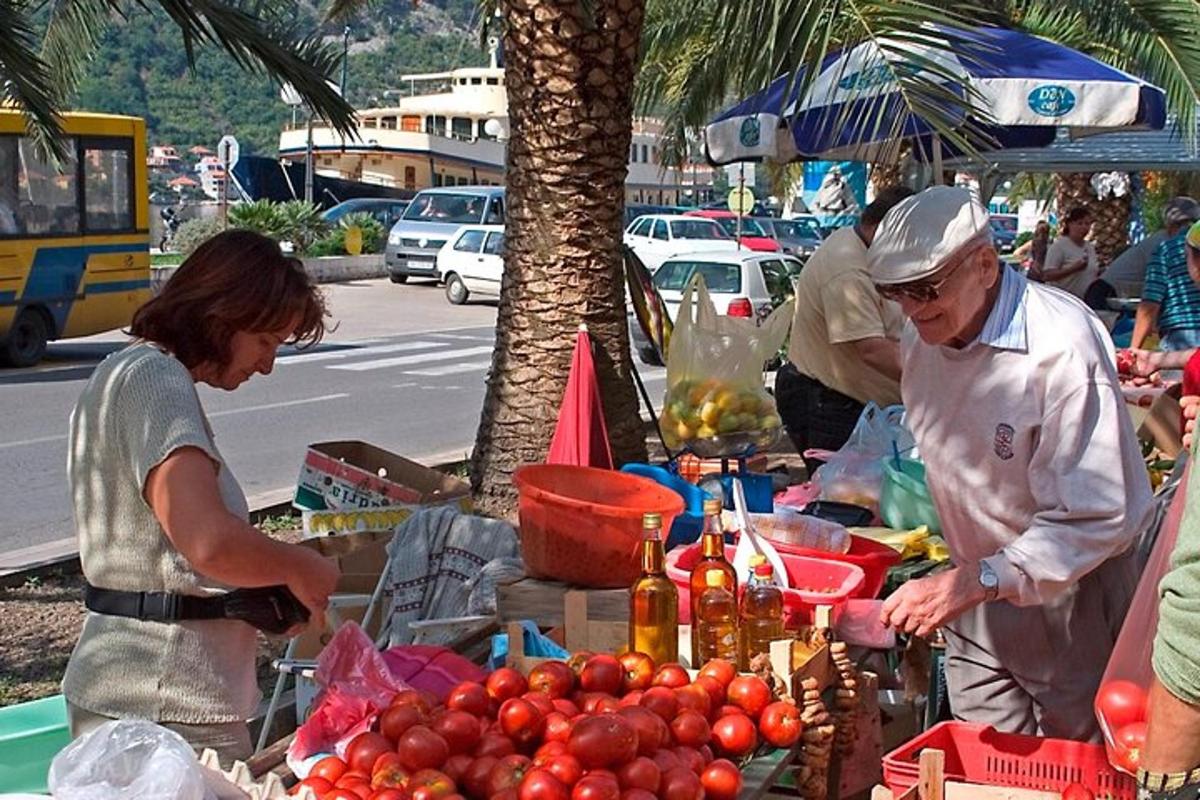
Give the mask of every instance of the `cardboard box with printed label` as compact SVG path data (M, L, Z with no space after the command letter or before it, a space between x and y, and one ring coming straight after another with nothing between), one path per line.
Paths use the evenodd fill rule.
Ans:
M422 507L469 502L470 487L461 480L361 441L335 441L310 444L302 465L293 506L302 511L342 510L402 506Z

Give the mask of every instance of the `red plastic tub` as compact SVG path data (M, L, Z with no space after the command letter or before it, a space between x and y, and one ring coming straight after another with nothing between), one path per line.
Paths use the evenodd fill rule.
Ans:
M865 599L877 599L886 582L888 570L901 562L901 554L892 547L861 536L851 535L851 547L847 554L837 554L819 550L798 547L774 541L771 542L779 552L853 564L861 568L865 576L862 587L851 597Z
M523 559L530 575L595 588L629 588L639 576L643 514L660 513L664 538L675 517L683 511L684 501L678 494L649 479L615 471L585 467L540 464L520 467L512 477L519 493L520 540Z
M1078 783L1090 790L1096 797L1110 797L1116 800L1136 800L1136 781L1114 769L1109 763L1102 745L1013 734L1001 733L990 726L957 722L944 722L936 725L885 756L883 760L884 781L897 796L918 783L920 752L928 747L945 752L945 774L947 778L981 784L1060 792L1072 783Z
M813 607L820 605L836 605L855 595L863 583L864 572L856 565L780 552L786 568L790 584L804 589L783 589L786 619L785 623L793 626L811 621ZM701 545L697 543L686 547L677 547L667 554L667 574L679 589L680 622L690 622L690 571L701 559ZM732 561L735 551L733 546L725 546L726 558Z

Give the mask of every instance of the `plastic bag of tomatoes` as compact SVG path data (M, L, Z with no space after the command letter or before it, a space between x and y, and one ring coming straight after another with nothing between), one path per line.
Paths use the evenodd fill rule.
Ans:
M1189 464L1160 527L1117 640L1095 699L1094 709L1105 741L1109 759L1114 766L1133 776L1140 765L1147 727L1146 716L1147 693L1153 679L1151 655L1159 617L1159 584L1169 569L1181 522L1192 469Z

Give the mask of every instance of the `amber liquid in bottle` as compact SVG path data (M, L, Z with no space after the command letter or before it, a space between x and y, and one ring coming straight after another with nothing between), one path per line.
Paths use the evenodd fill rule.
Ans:
M700 598L706 589L706 576L713 571L719 571L723 576L723 585L735 600L735 617L736 613L737 581L736 572L725 556L720 501L715 498L704 501L705 524L701 539L702 558L693 568L690 575L690 607L693 630L691 654L693 668L698 669L706 662L701 659L696 632L697 621L700 617L698 606Z
M756 563L752 576L744 591L740 606L739 633L739 668L744 671L749 670L751 658L760 653L769 652L771 641L784 638L783 611L783 594L773 581L773 571L770 563Z
M661 532L661 517L657 514L646 514L643 520L644 538L642 556L642 574L631 589L630 604L629 643L630 650L644 652L658 664L678 661L678 590L665 573L664 547Z
M696 620L693 624L693 650L695 654L692 664L692 668L699 668L713 659L721 658L735 664L738 660L738 620L736 596L726 588L725 574L716 568L705 575L706 587L699 597Z

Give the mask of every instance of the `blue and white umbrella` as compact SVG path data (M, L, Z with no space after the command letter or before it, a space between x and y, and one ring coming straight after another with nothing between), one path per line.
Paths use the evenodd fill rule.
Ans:
M874 41L828 55L805 97L799 98L800 77L785 76L721 114L704 129L708 156L716 165L749 160L874 160L895 150L898 139L914 141L917 149L939 161L943 146L933 127L904 103L896 77L902 75L934 82L961 102L943 101L942 113L960 130L972 129L978 149L1045 146L1054 140L1058 128L1065 127L1077 136L1123 129L1161 129L1166 123L1166 97L1161 89L1070 48L1028 34L996 27L982 26L973 30L948 27L931 28L931 36L946 42Z

